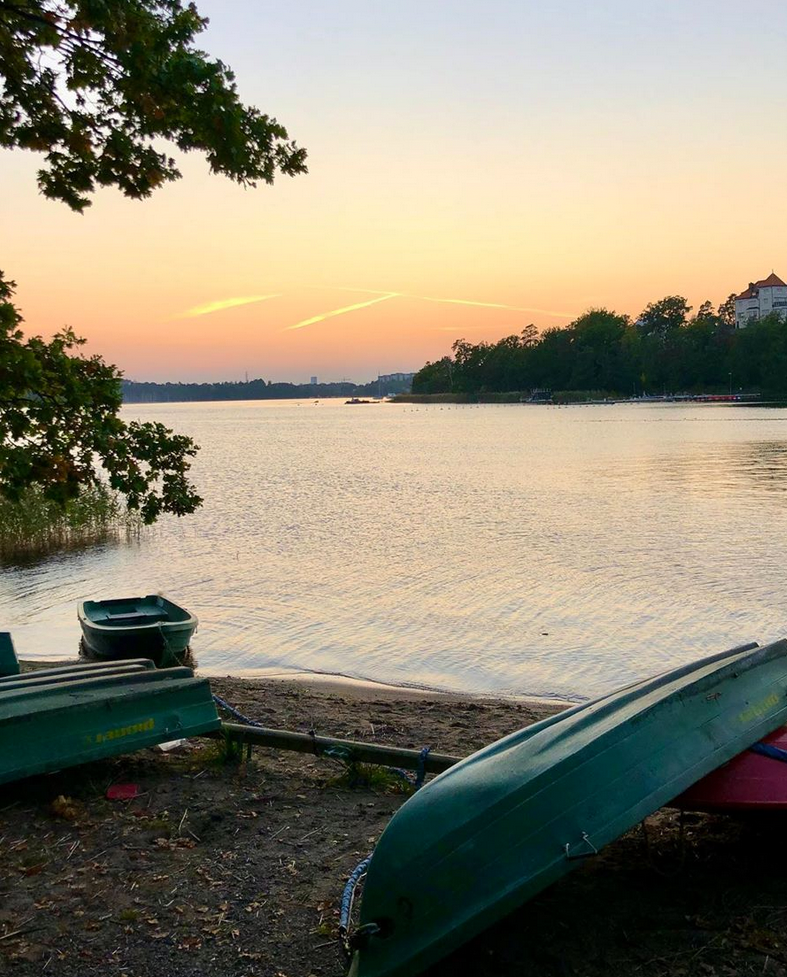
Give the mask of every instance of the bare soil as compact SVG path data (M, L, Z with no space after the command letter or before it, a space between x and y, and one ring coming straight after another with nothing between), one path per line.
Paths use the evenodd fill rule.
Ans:
M199 739L178 752L147 751L5 786L0 792L0 972L21 975L168 977L340 977L345 968L337 937L338 900L347 875L368 852L409 790L399 778L376 774L349 787L344 766L330 759L255 749L250 760L229 763L222 743ZM647 822L647 837L635 830L433 970L432 977L512 977L520 975L596 977L787 974L787 818L739 820L698 815L688 816L681 836L678 814L662 811ZM464 754L555 710L556 705L478 700L359 687L306 685L298 681L212 680L215 691L264 725ZM136 783L141 793L131 801L108 801L108 786Z

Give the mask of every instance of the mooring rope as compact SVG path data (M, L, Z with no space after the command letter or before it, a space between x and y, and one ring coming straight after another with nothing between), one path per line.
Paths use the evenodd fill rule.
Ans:
M343 889L340 905L339 936L346 955L350 957L352 952L352 948L349 938L349 930L355 893L359 881L364 876L371 861L371 853L357 865L349 877Z
M343 889L340 906L339 936L342 946L349 960L353 947L359 938L372 935L379 930L378 925L371 923L359 928L351 941L349 934L355 892L360 881L366 873L372 857L372 852L358 864L350 875ZM423 786L427 774L426 766L427 760L432 748L426 745L420 752L416 771L414 777L401 768L389 768L408 782L417 791ZM247 716L214 692L211 696L218 706L247 725L264 728L263 724ZM347 748L338 747L322 750L322 755L348 763L353 759ZM317 753L316 744L316 732L310 729L310 734L315 740L315 753Z
M260 728L264 728L264 724L257 721L247 716L218 695L213 692L212 697L217 705L245 724Z
M340 906L339 934L341 943L348 961L351 957L354 946L358 946L358 941L379 931L379 927L373 922L360 927L356 931L352 939L349 935L353 904L356 890L359 883L366 873L372 858L373 851L357 865L349 877L343 891ZM411 777L407 772L399 768L391 768L400 775L412 785L416 791L422 787L426 776L426 761L431 749L429 746L421 748L415 779Z
M428 756L431 751L431 747L427 746L421 749L415 776L411 776L408 772L400 768L395 767L391 768L392 771L403 778L417 790L423 785L426 775L426 761Z

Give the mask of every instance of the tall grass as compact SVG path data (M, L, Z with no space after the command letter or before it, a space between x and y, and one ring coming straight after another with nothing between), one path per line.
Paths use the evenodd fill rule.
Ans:
M60 551L117 539L129 539L139 535L141 527L140 517L127 512L116 493L104 484L98 484L84 489L76 499L70 501L63 507L45 497L40 489L31 486L19 502L13 502L0 496L0 561L5 562L44 556Z

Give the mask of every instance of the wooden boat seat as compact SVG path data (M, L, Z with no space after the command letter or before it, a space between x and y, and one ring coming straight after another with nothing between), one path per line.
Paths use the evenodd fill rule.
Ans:
M129 623L142 624L154 623L168 619L165 611L156 611L146 610L144 611L138 611L107 614L105 619L108 623L117 624Z

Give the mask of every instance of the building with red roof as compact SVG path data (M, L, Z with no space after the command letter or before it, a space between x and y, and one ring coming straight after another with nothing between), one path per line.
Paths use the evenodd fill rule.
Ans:
M777 313L783 318L787 318L787 284L772 271L768 278L755 282L751 282L746 290L735 297L736 328L744 328L750 323L773 312Z

